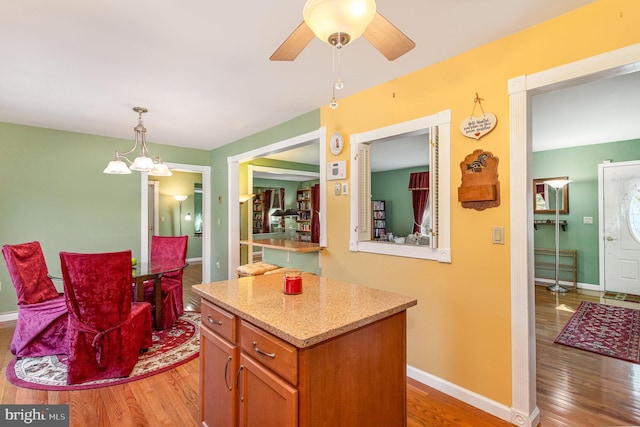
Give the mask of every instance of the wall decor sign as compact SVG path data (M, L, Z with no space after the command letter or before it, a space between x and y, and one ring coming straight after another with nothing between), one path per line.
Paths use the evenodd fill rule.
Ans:
M466 137L478 140L483 136L493 130L497 123L497 117L492 113L485 113L481 103L483 99L479 97L477 93L474 99L474 107L470 116L465 118L462 120L459 128L461 133ZM479 105L483 115L478 116L474 116L476 104Z
M458 199L464 208L470 208L481 211L487 208L496 207L500 205L500 184L498 178L498 167L499 159L489 152L479 149L466 156L464 160L460 163L461 173L461 185L458 189Z

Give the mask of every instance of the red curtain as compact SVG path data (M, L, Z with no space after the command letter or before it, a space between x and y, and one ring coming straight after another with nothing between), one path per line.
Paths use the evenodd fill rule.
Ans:
M264 193L263 209L262 226L262 233L268 233L269 231L270 220L269 213L271 204L272 190L265 190Z
M428 199L429 191L429 172L416 172L410 174L408 190L412 191L413 213L414 217L413 232L420 232L422 220Z
M311 196L313 209L311 227L311 241L314 243L319 243L320 229L319 215L320 209L320 188L319 183L311 187Z
M280 197L279 196L279 200L280 206L279 207L283 212L285 209L285 189L280 187L279 191ZM283 216L281 217L280 218L280 226L284 228L285 226L285 217Z

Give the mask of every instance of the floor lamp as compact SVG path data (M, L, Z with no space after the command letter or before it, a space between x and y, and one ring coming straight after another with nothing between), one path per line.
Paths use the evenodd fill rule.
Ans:
M187 199L189 197L185 195L173 195L173 197L179 204L179 231L180 229L179 235L182 236L182 205L183 201Z
M571 180L565 179L558 179L556 180L549 180L542 182L545 184L555 189L555 284L552 286L548 286L548 290L559 293L566 293L567 289L559 285L559 213L560 208L559 201L559 190L563 188L571 182Z

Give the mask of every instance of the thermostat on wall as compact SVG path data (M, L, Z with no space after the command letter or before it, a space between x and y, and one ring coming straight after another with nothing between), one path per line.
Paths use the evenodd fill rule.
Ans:
M331 162L327 163L327 180L331 180L346 179L346 160L341 160L339 161Z

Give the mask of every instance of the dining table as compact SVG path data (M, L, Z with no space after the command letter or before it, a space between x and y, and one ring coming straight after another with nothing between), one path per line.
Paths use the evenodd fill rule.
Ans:
M158 329L162 314L162 298L161 279L164 274L175 272L182 270L189 265L182 260L158 260L150 262L139 262L132 266L132 276L134 287L134 295L135 301L140 302L144 301L144 281L153 280L154 285L153 302L153 311L154 329Z

